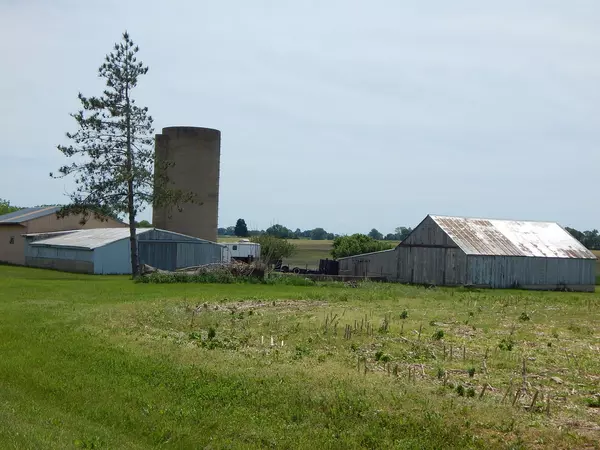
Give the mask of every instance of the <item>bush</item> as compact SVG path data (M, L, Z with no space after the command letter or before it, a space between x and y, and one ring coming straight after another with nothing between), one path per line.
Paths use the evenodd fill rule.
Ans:
M290 257L295 254L297 250L297 246L282 238L273 235L265 234L266 235L255 236L251 238L252 242L260 244L261 261L268 265L273 264L279 260Z
M349 256L380 251L393 248L392 244L381 242L363 234L352 234L354 235L337 237L333 242L333 247L331 251L332 257L336 259Z

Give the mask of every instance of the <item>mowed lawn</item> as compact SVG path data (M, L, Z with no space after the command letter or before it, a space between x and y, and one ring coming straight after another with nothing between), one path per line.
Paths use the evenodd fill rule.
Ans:
M576 293L435 289L368 283L355 288L345 284L287 285L260 285L136 284L126 278L73 275L50 271L0 266L0 448L415 448L597 448L600 431L600 295Z

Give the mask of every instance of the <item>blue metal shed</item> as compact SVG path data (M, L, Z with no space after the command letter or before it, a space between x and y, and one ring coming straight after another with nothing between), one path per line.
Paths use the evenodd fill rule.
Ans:
M26 265L75 272L101 274L131 274L129 228L100 228L100 229L76 230L63 232L25 235L26 239L25 259ZM186 267L222 262L225 249L223 245L213 242L168 231L152 228L137 230L138 249L140 264L146 264L165 270L173 270Z

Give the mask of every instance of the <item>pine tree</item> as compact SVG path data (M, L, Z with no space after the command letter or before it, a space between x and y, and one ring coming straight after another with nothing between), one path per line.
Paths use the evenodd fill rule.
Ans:
M56 176L51 173L50 177L59 178L74 174L77 189L70 194L70 203L58 212L60 218L71 214L82 215L82 223L86 222L92 214L99 219L125 216L129 221L132 275L136 277L139 272L135 216L147 206L175 205L181 210L181 204L194 201L195 195L180 190L168 188L166 170L172 163L155 166L153 143L153 119L148 113L148 108L137 106L132 95L140 77L147 74L149 68L135 58L139 50L126 31L120 43L115 44L112 52L106 56L98 71L99 77L105 79L106 88L100 97L85 97L79 92L82 109L71 115L78 124L78 132L65 134L75 144L67 146L59 145L57 149L67 157L76 159L73 163L60 167Z
M235 236L241 237L245 237L249 236L247 225L246 226L245 220L241 218L237 220L235 227Z

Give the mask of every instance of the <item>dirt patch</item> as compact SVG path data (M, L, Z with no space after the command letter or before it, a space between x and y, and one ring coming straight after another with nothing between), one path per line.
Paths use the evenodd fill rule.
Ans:
M311 308L328 306L328 302L318 301L296 300L283 300L267 301L253 300L251 301L244 301L232 302L224 304L202 304L190 309L194 309L198 312L203 310L220 311L229 313L268 308L280 310L298 310Z

